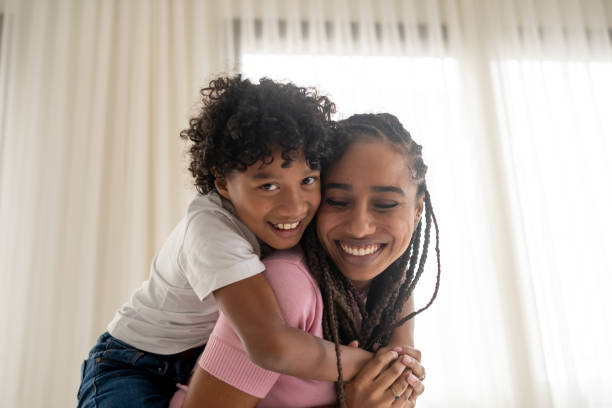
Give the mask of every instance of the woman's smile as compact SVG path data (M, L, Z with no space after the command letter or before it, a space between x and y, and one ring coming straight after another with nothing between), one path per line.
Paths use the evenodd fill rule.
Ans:
M345 253L349 255L363 257L363 256L372 255L379 252L383 248L383 244L378 243L374 244L361 244L355 245L350 243L346 241L336 241L337 243Z

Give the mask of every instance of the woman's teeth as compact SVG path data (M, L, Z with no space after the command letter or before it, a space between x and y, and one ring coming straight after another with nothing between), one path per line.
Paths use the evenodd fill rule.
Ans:
M272 223L273 226L278 229L283 230L291 230L297 228L297 227L300 223L299 221L294 223L288 224L280 224Z
M353 247L341 242L340 245L343 251L351 255L358 256L362 256L369 255L375 252L381 248L381 244L374 244L365 246Z

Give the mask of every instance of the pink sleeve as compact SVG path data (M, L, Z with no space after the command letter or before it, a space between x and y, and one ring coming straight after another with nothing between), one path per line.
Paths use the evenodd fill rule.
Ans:
M261 399L265 397L277 380L280 374L266 370L252 363L228 320L221 313L219 318L199 362L200 367L219 379L242 391ZM272 259L264 261L266 268L265 275L276 296L287 325L309 332L317 314L322 312L316 306L318 292L314 282L301 262L301 257L290 256L286 257L273 256Z

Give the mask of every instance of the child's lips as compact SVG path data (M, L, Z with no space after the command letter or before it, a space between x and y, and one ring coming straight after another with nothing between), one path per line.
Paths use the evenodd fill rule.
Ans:
M282 230L293 230L299 227L303 219L299 219L301 220L293 221L287 221L278 223L270 222L270 223L275 229Z
M280 222L275 222L267 221L271 229L276 235L282 238L294 238L301 235L305 225L304 221L307 217L302 217L302 218L290 220L284 220Z

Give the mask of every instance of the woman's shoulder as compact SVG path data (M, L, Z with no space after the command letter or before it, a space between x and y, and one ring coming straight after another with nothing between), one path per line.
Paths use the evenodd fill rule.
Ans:
M317 285L306 267L304 254L300 246L288 250L276 251L264 260L265 270L264 274L274 292L287 324L309 331L322 303L320 292Z
M305 262L305 257L301 246L298 245L292 248L284 250L278 250L274 251L263 259L264 264L284 263L293 264L302 268L302 269L306 269Z

